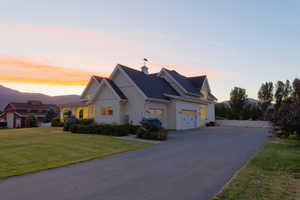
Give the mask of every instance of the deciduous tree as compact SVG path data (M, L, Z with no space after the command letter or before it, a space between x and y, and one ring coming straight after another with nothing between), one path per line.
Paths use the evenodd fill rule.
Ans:
M284 88L283 101L287 101L290 97L291 95L293 90L289 80L286 80Z
M268 108L273 100L273 91L274 87L272 82L265 82L267 83L263 83L260 88L258 94L258 98L262 103L262 111L265 113Z
M282 81L278 81L276 84L275 89L275 93L274 95L276 103L275 106L276 109L279 109L282 103L283 99L285 96L285 85Z
M295 80L294 78L293 85L293 96L298 99L300 98L300 79L296 78Z
M231 90L230 97L230 102L229 102L231 109L231 118L237 119L241 119L242 117L243 110L247 100L247 97L246 90L242 88L237 87L233 87L235 88Z

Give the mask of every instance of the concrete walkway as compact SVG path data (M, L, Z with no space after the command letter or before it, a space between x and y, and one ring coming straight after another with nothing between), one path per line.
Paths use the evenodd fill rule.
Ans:
M239 169L261 148L268 138L266 129L258 128L230 128L214 127L199 130L176 132L171 133L169 140L145 149L129 152L65 167L17 177L10 178L0 182L0 189L1 199L6 200L111 200L203 200L210 199L215 193L219 191L234 174Z

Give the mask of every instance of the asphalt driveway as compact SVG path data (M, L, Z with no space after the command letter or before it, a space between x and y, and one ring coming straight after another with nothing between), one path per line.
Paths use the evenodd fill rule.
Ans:
M9 178L0 182L0 199L7 200L112 200L203 200L210 199L234 174L239 169L260 149L267 140L267 129L257 128L234 128L214 127L197 130L171 133L169 141L144 149L120 154L100 159L72 165L65 167L22 176Z

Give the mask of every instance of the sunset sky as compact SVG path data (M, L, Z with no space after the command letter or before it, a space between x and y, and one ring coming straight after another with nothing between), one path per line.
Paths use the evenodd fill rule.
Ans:
M0 85L27 92L37 92L51 95L80 94L91 75L109 76L116 64L120 63L139 70L144 57L149 59L150 72L157 72L163 67L174 69L187 76L207 75L214 94L221 101L229 98L231 88L238 86L246 89L249 97L256 98L258 88L262 82L292 79L300 76L300 1L294 0L254 0L250 1L234 0L207 1L203 0L171 1L158 0L146 1L138 0L118 1L90 0L86 1L72 0L11 0L0 2Z

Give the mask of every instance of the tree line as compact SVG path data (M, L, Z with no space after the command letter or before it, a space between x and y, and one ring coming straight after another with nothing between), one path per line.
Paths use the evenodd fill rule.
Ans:
M297 96L297 92L299 89L299 83L300 81L297 77L292 83L288 80L284 81L278 81L274 84L273 82L266 82L262 84L257 94L258 101L253 100L249 99L245 89L237 87L233 88L230 93L230 99L228 102L218 103L216 105L216 114L217 118L222 119L251 120L270 120L275 111L278 111L282 105L293 100Z
M299 139L300 137L300 81L297 77L292 83L288 80L284 81L278 81L274 84L273 82L266 82L262 84L257 94L258 101L251 102L247 94L245 89L237 87L233 88L230 93L230 101L216 104L216 118L219 119L251 120L265 120L273 122L274 127L279 130L278 133L287 137L296 134Z

